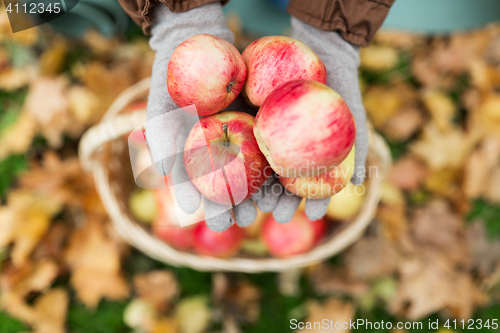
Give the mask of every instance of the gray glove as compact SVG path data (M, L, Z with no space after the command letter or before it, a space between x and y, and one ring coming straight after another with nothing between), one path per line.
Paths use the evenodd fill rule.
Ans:
M171 99L167 90L166 82L168 62L176 47L185 40L197 34L204 33L213 35L233 43L234 37L231 31L227 28L220 3L216 2L201 6L182 13L172 13L164 4L159 4L153 8L153 16L152 37L149 42L151 47L156 53L152 74L152 78L148 101L146 132L147 142L158 171L163 175L168 175L172 170L172 180L179 205L182 210L190 214L194 213L201 205L202 196L191 182L185 170L182 155L188 134L198 118L183 111L168 112L180 109ZM207 225L214 231L223 231L234 223L231 207L218 205L204 198L204 207ZM248 200L234 207L234 214L238 225L247 226L253 223L257 214L253 200Z
M291 22L293 30L291 37L301 41L310 47L322 60L326 67L328 76L327 85L336 91L344 98L354 117L357 129L355 145L355 167L352 181L355 185L363 183L365 176L365 163L368 150L368 141L365 112L362 102L358 79L359 53L359 48L345 41L337 32L323 31L292 17ZM270 180L266 186L271 188L263 188L257 202L259 209L266 211L273 211L273 215L276 221L283 223L289 222L300 203L301 199L281 188L279 180ZM315 220L324 216L328 206L330 198L316 200L306 199L306 214L310 220Z

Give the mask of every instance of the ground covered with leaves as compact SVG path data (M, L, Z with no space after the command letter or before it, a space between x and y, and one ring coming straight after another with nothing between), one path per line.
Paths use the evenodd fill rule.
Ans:
M439 330L446 330L445 319L481 319L483 323L500 318L500 92L500 27L496 25L471 33L429 38L392 32L379 32L373 45L361 52L361 78L365 107L373 125L389 142L395 163L384 185L377 215L364 237L341 254L320 265L281 274L249 274L203 273L184 268L171 267L151 259L128 246L113 229L94 187L93 176L82 171L77 156L78 141L85 130L97 122L118 93L150 74L154 56L143 35L109 39L92 32L79 41L71 41L49 31L38 29L12 34L4 11L0 17L0 306L0 332L169 332L190 333L213 332L290 332L290 320L319 321L325 318L340 322L356 319L391 322L420 321L428 332L428 321L440 320ZM229 25L236 30L238 48L244 48L250 39L239 32L237 21Z

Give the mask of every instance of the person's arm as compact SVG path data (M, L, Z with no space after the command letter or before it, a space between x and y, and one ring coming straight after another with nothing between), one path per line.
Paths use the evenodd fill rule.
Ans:
M288 12L301 21L320 30L327 31L335 31L339 33L345 41L360 46L367 46L374 37L376 32L380 27L388 13L391 6L395 0L291 0L288 7Z
M118 0L121 6L134 21L137 24L142 27L144 33L148 35L151 34L151 27L153 23L152 17L153 13L152 9L157 5L166 5L172 13L179 13L188 11L194 8L196 8L208 3L217 2L224 4L230 0Z

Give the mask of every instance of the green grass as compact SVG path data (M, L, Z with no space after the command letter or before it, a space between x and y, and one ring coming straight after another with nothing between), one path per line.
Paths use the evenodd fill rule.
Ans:
M70 306L68 314L68 328L70 332L75 333L123 333L132 331L123 323L123 312L128 302L118 302L102 301L96 310L94 311L87 309L84 305L73 300Z
M0 312L0 333L11 333L24 332L29 331L27 326L19 321L16 320L11 317L5 313L4 312Z
M13 155L1 161L0 162L0 199L5 199L6 193L7 195L7 190L11 187L17 176L21 171L25 170L27 166L26 157L23 155Z
M471 210L467 217L467 221L473 221L477 219L484 221L488 234L489 238L496 238L500 237L500 207L491 204L481 199L473 202ZM499 314L500 317L500 311Z

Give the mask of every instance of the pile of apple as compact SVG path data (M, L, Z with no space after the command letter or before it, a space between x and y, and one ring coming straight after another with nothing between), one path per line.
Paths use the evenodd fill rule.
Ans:
M323 62L309 47L297 40L282 36L264 37L251 43L241 55L231 43L211 35L200 34L186 40L177 47L168 63L167 80L168 93L175 103L186 111L201 117L188 136L184 152L184 163L188 176L198 190L209 200L224 205L236 205L254 195L274 172L282 185L290 192L304 198L317 199L330 197L347 186L354 170L354 145L356 130L354 119L343 98L326 85L327 75ZM321 239L327 229L325 220L309 221L303 212L297 214L288 224L279 224L270 216L264 219L260 231L260 237L271 254L281 257L306 252ZM221 233L212 232L203 222L194 227L155 229L158 236L179 249L193 249L202 255L229 256L238 251L246 235L245 229L233 226ZM247 113L232 111L221 112L233 102L240 93L258 110L255 118ZM159 219L169 219L160 213Z
M251 226L244 228L234 225L220 233L210 230L205 223L194 223L203 217L203 211L199 210L187 220L183 222L189 225L181 228L175 221L176 208L169 189L152 190L140 189L132 193L129 199L129 205L135 218L145 224L151 225L152 230L156 237L173 247L182 251L193 251L201 255L205 255L224 258L231 257L239 253L256 256L270 255L282 258L306 252L321 242L328 231L340 222L354 217L359 211L365 198L363 192L350 183L331 199L326 216L320 220L310 221L305 215L303 206L299 207L291 222L284 224L280 224L273 219L272 214L259 212L257 219Z

